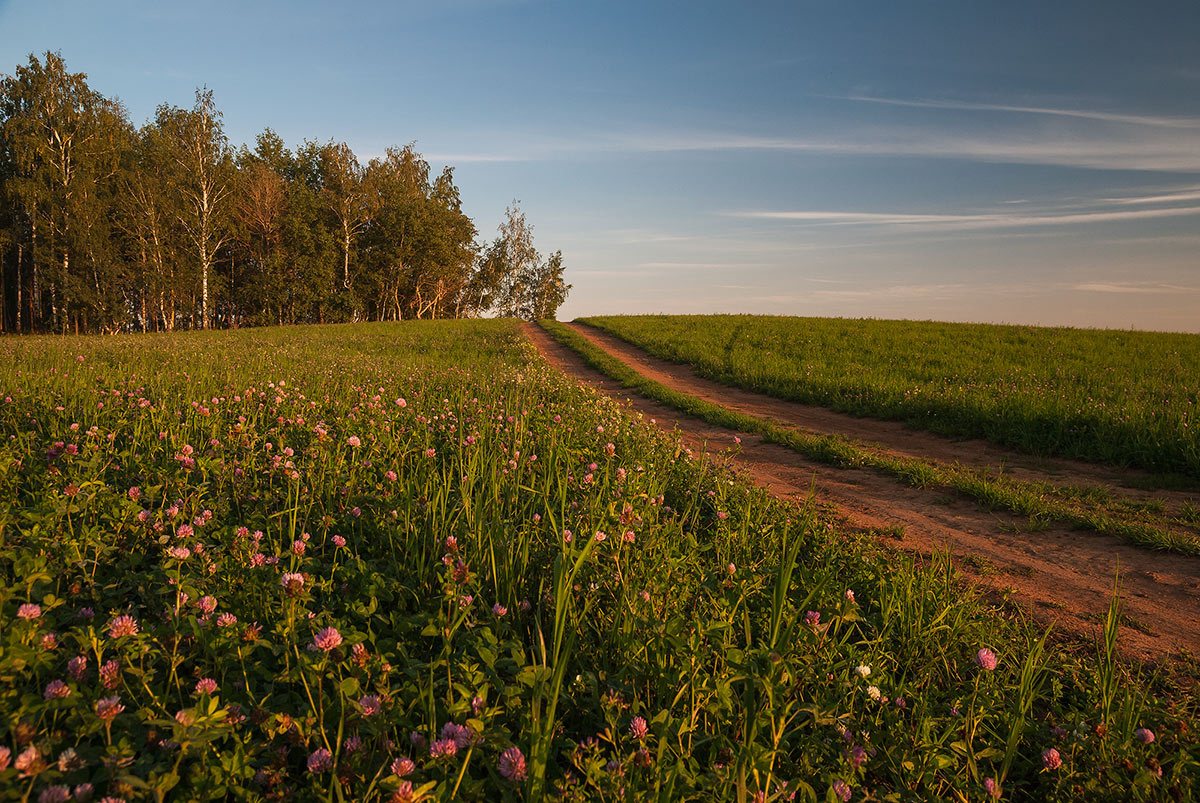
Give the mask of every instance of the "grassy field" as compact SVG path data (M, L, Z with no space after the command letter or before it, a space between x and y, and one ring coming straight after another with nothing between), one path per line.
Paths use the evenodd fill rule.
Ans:
M780 503L705 464L696 465L671 441L604 398L575 386L546 367L511 321L381 324L128 337L0 339L0 800L122 799L473 800L1189 800L1200 775L1196 700L1173 682L1114 659L1116 611L1094 654L1056 644L966 595L944 559L922 568L841 534L809 511Z
M568 325L544 320L541 325L553 338L578 354L589 366L647 396L716 425L754 433L816 461L842 468L870 469L891 476L915 488L939 487L979 502L990 508L1026 517L1033 528L1052 521L1112 535L1140 546L1200 556L1195 507L1187 501L1174 513L1155 503L1138 503L1106 488L1063 485L1020 480L996 470L968 468L940 461L894 455L881 447L837 434L814 433L735 410L670 388L638 373Z
M772 395L860 415L904 421L942 434L985 438L1034 454L1065 456L1200 478L1200 335L924 322L747 316L606 316L585 320L664 358L694 365L703 376Z

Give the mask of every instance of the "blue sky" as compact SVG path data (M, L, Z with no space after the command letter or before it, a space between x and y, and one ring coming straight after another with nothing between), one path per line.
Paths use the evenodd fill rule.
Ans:
M466 211L490 239L508 201L520 199L543 253L562 248L573 291L560 317L623 312L731 312L988 321L1200 331L1200 5L1192 3L677 2L442 0L382 2L188 2L0 0L0 73L47 49L60 50L71 70L86 72L93 89L122 98L135 122L145 121L160 102L189 106L196 86L212 87L231 139L240 145L270 125L291 145L307 138L345 140L364 159L410 141L435 166L454 164Z

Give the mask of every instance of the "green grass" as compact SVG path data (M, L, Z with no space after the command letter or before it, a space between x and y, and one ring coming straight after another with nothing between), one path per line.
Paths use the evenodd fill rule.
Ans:
M666 359L692 364L705 377L783 398L864 416L903 421L944 435L985 438L1032 454L1058 455L1187 476L1193 488L1200 479L1200 380L1200 335L924 322L754 316L602 316L584 320Z
M817 461L843 468L874 469L918 488L946 488L993 508L1028 518L1032 527L1050 520L1113 535L1138 545L1200 556L1200 536L1178 526L1180 521L1168 517L1146 518L1144 510L1129 511L1123 499L1046 484L1021 481L1007 475L915 458L898 457L871 445L835 435L813 433L729 409L670 388L645 377L566 325L551 320L541 324L552 337L579 354L590 366L644 394L711 423L746 432L753 432Z
M0 339L0 800L51 800L75 793L134 801L207 799L512 801L829 799L845 786L858 799L979 799L989 778L1007 799L1156 800L1193 794L1200 751L1179 722L1197 724L1197 701L1168 677L1100 655L1046 645L1040 630L996 614L967 590L943 556L921 567L840 532L814 510L781 503L708 462L688 460L674 442L599 394L579 388L545 364L511 321L309 327L148 337ZM1044 773L1040 752L1054 745L1063 768ZM1000 656L994 672L974 662L981 647ZM1136 728L1155 730L1151 745L1135 740Z

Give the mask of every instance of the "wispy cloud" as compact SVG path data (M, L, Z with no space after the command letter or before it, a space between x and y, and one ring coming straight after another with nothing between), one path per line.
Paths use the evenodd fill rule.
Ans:
M1200 186L1187 186L1180 188L1173 188L1169 190L1161 190L1155 194L1134 196L1103 198L1098 202L1115 204L1130 205L1166 203L1200 200Z
M853 95L848 95L842 99L860 102L905 107L968 111L1001 112L1082 119L1151 127L1168 128L1200 129L1200 118L1192 117L1145 115L1108 112L1069 108L1063 108L932 100L887 98Z
M451 165L474 163L494 163L528 161L531 157L512 154L480 153L452 153L446 154L435 153L421 155L427 162Z
M763 267L767 263L731 263L709 262L646 262L638 264L638 268L653 269L709 269L754 268Z
M871 157L909 157L1078 167L1103 170L1175 171L1200 173L1200 127L1175 130L1112 130L1111 126L1088 124L1065 130L1032 130L1022 127L1006 131L981 131L956 129L944 126L878 127L859 125L840 132L837 136L812 135L793 137L752 135L727 132L652 132L635 135L620 135L591 142L576 142L544 152L561 155L584 152L641 153L735 152L771 151Z
M1168 284L1120 282L1118 283L1083 283L1074 285L1073 289L1081 291L1104 293L1133 294L1161 294L1187 292L1200 292L1200 287L1192 287Z
M812 210L798 211L751 211L730 213L736 217L788 221L818 225L872 225L910 228L914 230L951 229L982 229L1091 224L1131 220L1200 215L1200 206L1075 213L1024 214L995 212L973 214L922 214Z

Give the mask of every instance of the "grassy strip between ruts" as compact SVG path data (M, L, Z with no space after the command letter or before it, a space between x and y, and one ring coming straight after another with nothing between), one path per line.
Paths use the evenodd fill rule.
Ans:
M760 435L764 439L787 447L814 460L844 468L868 468L892 475L917 488L945 487L995 508L1030 518L1031 522L1058 521L1106 534L1113 535L1142 546L1200 556L1200 538L1118 515L1100 506L1087 506L1080 500L1049 498L1033 484L994 474L915 458L896 457L840 436L807 432L796 428L782 426L770 420L741 413L669 388L644 376L569 327L557 321L541 321L542 328L558 342L575 352L590 366L630 388L710 423Z

